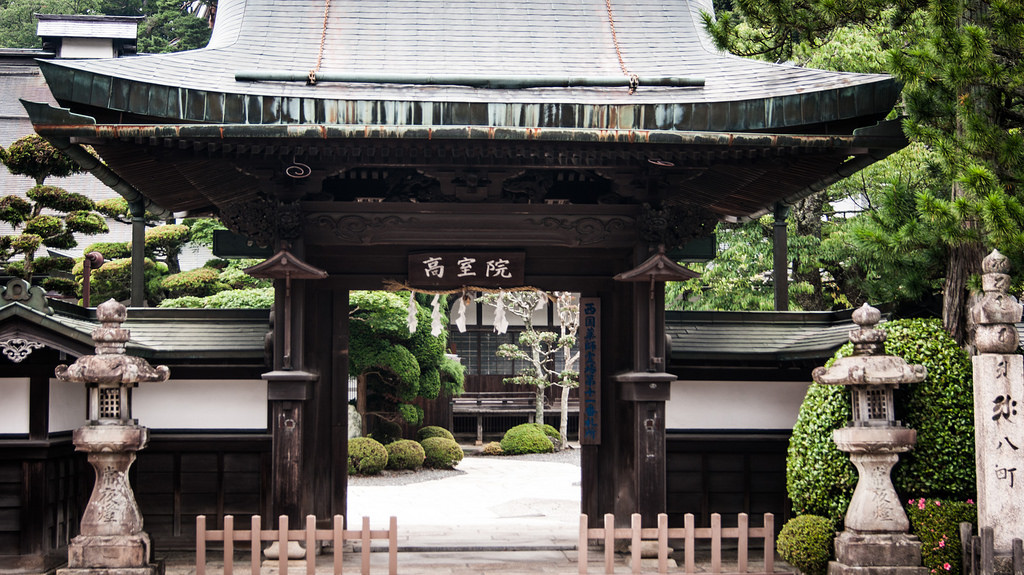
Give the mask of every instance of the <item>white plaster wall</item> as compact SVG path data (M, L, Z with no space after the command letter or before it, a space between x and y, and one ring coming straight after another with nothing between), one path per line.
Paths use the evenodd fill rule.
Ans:
M64 38L61 43L60 58L111 58L115 56L113 48L112 40L101 38Z
M73 430L87 423L87 393L84 384L63 382L53 378L49 384L49 429L50 433Z
M264 380L170 380L162 383L142 383L133 392L132 412L139 424L154 429L232 429L263 430L267 428L267 386Z
M29 434L30 382L29 378L0 378L0 423L0 434Z
M671 429L702 429L788 430L793 428L801 404L809 386L809 382L717 381L674 381L671 388L671 398L666 405L666 428Z

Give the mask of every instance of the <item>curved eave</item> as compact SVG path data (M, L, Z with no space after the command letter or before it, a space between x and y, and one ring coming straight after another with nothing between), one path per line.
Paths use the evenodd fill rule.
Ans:
M598 90L588 101L573 101L572 91L546 90L523 102L523 91L483 90L488 96L477 100L448 98L411 97L425 90L391 85L365 85L359 94L379 94L373 98L345 96L290 96L245 92L243 82L238 91L208 91L121 78L78 68L74 62L44 61L38 62L55 98L63 105L92 113L143 118L152 123L188 123L268 125L309 124L410 127L443 126L474 126L504 128L554 128L608 130L642 130L736 132L800 132L835 124L834 132L850 132L843 126L852 121L865 126L883 118L892 108L901 90L896 80L885 77L863 82L769 97L726 101L703 101L698 88L652 89L652 95L623 103Z

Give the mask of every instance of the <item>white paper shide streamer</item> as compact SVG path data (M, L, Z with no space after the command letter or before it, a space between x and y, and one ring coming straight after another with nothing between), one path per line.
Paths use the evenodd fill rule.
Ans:
M504 301L505 293L503 290L499 292L495 305L494 326L495 331L500 334L506 333L509 323L506 317L505 306Z
M436 294L433 298L431 304L432 309L431 318L431 334L435 337L439 336L443 331L443 327L440 309L440 305L439 301L440 295Z
M466 300L469 296L463 296L458 299L455 310L456 314L455 323L460 333L466 333Z
M417 305L415 299L415 293L411 292L409 298L407 323L410 334L415 333L418 326L417 313Z

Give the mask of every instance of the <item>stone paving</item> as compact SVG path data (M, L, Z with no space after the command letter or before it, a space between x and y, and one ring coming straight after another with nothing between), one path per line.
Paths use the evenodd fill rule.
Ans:
M386 529L390 515L398 517L398 574L449 575L539 573L579 573L577 546L579 523L580 469L577 462L535 461L513 458L467 456L457 467L462 473L426 481L399 480L396 484L385 485L349 483L349 525L358 526L363 515L371 518L371 529ZM164 557L168 575L195 575L194 555L183 553ZM208 552L207 575L223 575L223 564L219 550ZM387 553L371 553L371 573L387 574ZM359 552L345 553L344 573L359 573L360 561ZM589 573L602 573L601 550L592 547L589 554ZM331 573L332 554L318 555L316 570L318 575ZM236 556L235 574L250 575L248 554ZM288 575L304 575L305 563L290 562ZM627 557L621 557L615 573L628 573ZM276 575L278 570L265 564L262 575ZM374 542L372 549L383 551L384 542Z

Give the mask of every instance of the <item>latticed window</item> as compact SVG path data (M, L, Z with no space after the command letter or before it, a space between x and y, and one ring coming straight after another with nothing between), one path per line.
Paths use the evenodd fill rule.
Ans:
M112 388L99 388L99 417L103 419L119 419L121 415L120 408L120 389L116 387Z
M871 389L866 392L867 419L872 420L880 420L887 421L888 417L888 407L885 389Z

